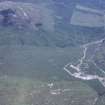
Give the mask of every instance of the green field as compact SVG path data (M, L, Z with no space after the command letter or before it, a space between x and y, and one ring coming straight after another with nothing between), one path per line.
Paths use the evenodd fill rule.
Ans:
M35 79L48 81L59 80L71 80L71 77L64 71L63 67L69 62L77 62L78 58L80 58L82 53L81 52L82 50L78 48L64 48L66 49L58 48L41 47L25 46L3 46L1 47L0 48L0 56L1 60L0 71L0 75L18 76L21 77L27 77Z
M22 78L15 77L4 76L0 77L0 104L3 105L38 105L69 105L67 104L74 105L92 105L93 101L97 96L96 92L87 85L79 81L66 81L54 82L52 87L48 87L50 86L48 84L51 82L47 82L37 81L27 78Z

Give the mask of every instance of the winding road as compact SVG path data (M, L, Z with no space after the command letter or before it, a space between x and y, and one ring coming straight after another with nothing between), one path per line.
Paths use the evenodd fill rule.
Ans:
M105 87L105 77L101 77L97 75L87 74L86 73L82 71L81 67L84 62L85 58L86 60L87 52L88 48L93 45L98 44L98 45L102 43L104 40L105 39L101 39L101 40L96 41L85 44L82 46L83 50L83 56L79 59L79 63L76 65L74 65L71 63L66 64L63 69L71 76L72 76L79 79L86 80L91 80L95 79L99 80L104 87ZM103 73L105 74L105 71L103 70L99 67L98 66L95 62L93 62L96 67ZM75 70L74 71L72 74L71 69Z
M83 52L83 56L79 59L79 63L76 65L75 65L71 63L66 64L63 69L65 70L65 73L66 71L69 75L82 80L92 80L96 79L99 80L99 81L105 88L105 76L103 77L102 77L98 75L86 74L85 71L84 73L82 69L84 68L81 69L81 67L86 59L87 55L88 48L91 46L96 44L97 45L98 44L99 45L105 40L103 39L100 40L96 41L85 44L82 46ZM91 60L89 61L94 64L94 65L101 73L105 74L105 71L99 67L96 63ZM93 101L93 105L95 105L97 103L100 96L98 97L96 97ZM73 72L70 70L75 70ZM96 49L99 50L99 48ZM94 56L93 54L92 56Z

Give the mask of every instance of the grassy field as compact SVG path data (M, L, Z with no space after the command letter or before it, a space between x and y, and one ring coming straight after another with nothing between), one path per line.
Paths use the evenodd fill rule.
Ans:
M67 104L74 105L92 105L93 101L96 97L97 96L96 92L85 84L79 81L71 81L67 82L67 81L54 82L52 87L49 86L50 82L47 82L37 81L27 78L22 78L5 76L1 76L0 79L0 104L3 105L38 105L69 105Z
M44 47L22 46L1 46L0 49L0 64L1 62L0 69L0 104L3 105L54 105L93 105L93 100L97 97L97 93L90 86L85 84L85 82L80 81L76 80L72 77L69 76L63 69L64 65L68 63L69 62L78 62L78 57L79 59L82 55L82 50L79 48L52 48Z
M77 62L78 58L80 58L81 55L82 57L81 49L77 48L64 48L66 49L58 48L41 47L25 46L3 46L1 47L0 48L0 63L1 61L0 70L0 75L18 76L21 77L27 77L35 79L48 81L57 80L71 80L71 77L64 71L63 67L69 62Z

